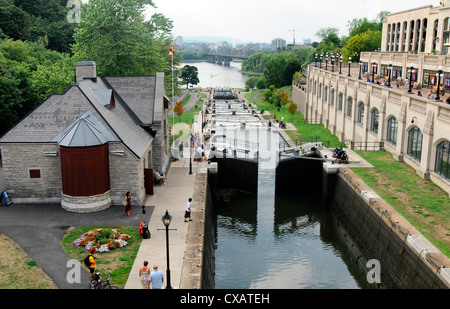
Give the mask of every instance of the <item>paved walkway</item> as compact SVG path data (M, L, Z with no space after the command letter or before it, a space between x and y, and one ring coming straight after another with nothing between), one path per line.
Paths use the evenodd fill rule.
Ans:
M192 158L192 175L189 174L190 170L190 152L189 148L185 147L182 158L172 163L167 175L166 185L154 186L154 195L148 198L145 205L152 207L153 211L148 223L152 238L143 240L126 284L124 289L143 289L139 276L139 269L142 267L145 260L149 262L149 266L157 265L166 277L164 287L166 286L167 280L166 274L167 268L166 241L166 231L161 219L167 210L169 214L173 217L169 229L169 265L171 276L171 284L172 288L180 288L182 269L186 244L186 239L189 223L184 221L184 211L189 198L193 197L195 186L195 179L197 171L207 165L207 162L195 162ZM202 117L198 117L191 130L193 134L198 133L201 137L201 123L199 123ZM192 204L192 208L196 207L195 199ZM192 157L193 159L195 150L192 148ZM198 100L198 94L193 102Z
M169 228L169 254L171 278L171 286L178 289L180 286L183 261L186 244L186 236L190 222L184 222L184 210L189 197L193 197L197 167L203 163L192 162L193 175L189 175L189 151L185 150L185 157L178 161L174 162L171 166L167 176L166 185L155 186L154 191L154 195L147 199L146 206L155 206L149 222L149 227L151 234L151 238L143 240L126 284L124 289L142 289L139 276L139 270L145 260L149 262L149 266L158 265L160 270L166 275L167 268L166 249L166 233L161 218L167 210L173 218ZM191 206L195 208L195 200ZM167 277L164 282L167 283Z

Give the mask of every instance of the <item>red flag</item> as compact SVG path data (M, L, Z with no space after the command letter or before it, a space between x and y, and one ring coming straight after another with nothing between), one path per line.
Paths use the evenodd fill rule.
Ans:
M172 57L174 55L173 46L171 46L169 55L170 54Z

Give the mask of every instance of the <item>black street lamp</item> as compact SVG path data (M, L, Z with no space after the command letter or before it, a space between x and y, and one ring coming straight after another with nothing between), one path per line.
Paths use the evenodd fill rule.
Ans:
M372 60L372 81L370 82L374 83L374 78L376 65L376 61L374 60Z
M315 54L315 67L317 67L317 64L318 56L319 55Z
M335 56L332 52L331 57L332 71L333 73L334 71L334 66L335 60Z
M392 65L392 61L389 62L388 77L388 82L387 87L391 87L391 79Z
M165 215L161 217L161 219L165 227L166 233L166 247L167 265L167 269L166 273L167 279L166 289L172 289L169 262L169 226L173 217L170 215L169 214L167 210L166 209ZM173 229L171 230L175 230L177 229ZM160 230L162 229L157 229Z
M348 77L351 77L350 70L352 61L350 60L353 58L349 57L348 64Z
M361 76L362 71L361 73L362 69L362 66L363 64L361 60L359 63L359 75L358 79L361 80L362 78L362 74Z
M438 77L437 92L436 101L440 101L440 91L441 75L443 78L443 68L444 67L440 66L438 68Z
M189 171L189 175L193 175L192 168L192 152L193 136L191 132L190 134L190 148L189 146L190 152L190 158Z
M342 65L343 59L341 54L340 57L340 69L339 74L342 74Z
M412 83L413 73L415 72L414 69L413 63L411 63L408 72L410 74L409 79L409 88L408 93L412 93Z
M326 70L328 69L328 65L327 67L328 63L328 52L326 55Z

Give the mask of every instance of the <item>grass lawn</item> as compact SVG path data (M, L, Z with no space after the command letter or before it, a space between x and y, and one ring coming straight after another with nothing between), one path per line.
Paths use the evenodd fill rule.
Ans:
M388 203L404 217L431 242L448 257L450 257L450 199L447 193L431 181L420 178L414 169L405 163L396 161L389 152L383 151L358 151L356 152L374 166L374 168L353 168L352 170Z
M3 234L0 234L0 289L57 289L57 287L48 276L19 246Z
M125 285L142 241L142 237L139 235L137 227L111 227L114 228L119 228L125 233L131 236L126 247L114 249L108 252L96 252L97 261L95 271L101 273L105 279L108 274L112 276L112 285L123 288ZM64 250L75 259L79 261L83 267L87 268L84 264L84 259L89 252L82 247L78 247L73 244L73 241L80 237L84 233L100 227L92 227L80 227L70 228L66 233L61 243Z
M310 124L305 122L304 117L298 110L293 116L287 110L287 106L280 108L279 112L275 106L268 102L264 101L264 91L258 90L259 91L254 91L246 95L248 101L257 105L258 109L268 111L271 115L276 114L277 120L284 116L285 122L292 122L297 131L293 131L287 132L293 141L297 140L301 140L305 142L315 141L319 141L325 144L329 141L330 142L329 147L332 148L338 147L342 144L337 137L332 134L330 130L326 129L322 124ZM288 86L281 89L289 94L289 101L292 97L292 86ZM256 95L259 100L252 100ZM267 120L268 117L264 116Z

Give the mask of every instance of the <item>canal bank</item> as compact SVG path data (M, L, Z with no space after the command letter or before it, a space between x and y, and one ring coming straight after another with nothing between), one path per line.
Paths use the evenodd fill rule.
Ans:
M302 166L294 168L285 165L284 171L277 172L277 179L294 179L301 178L308 183L309 175L320 178L326 185L321 191L326 192L329 211L333 213L341 240L345 243L350 256L346 263L358 269L367 282L371 281L370 288L449 288L448 259L426 241L420 233L373 192L368 186L352 173L347 167L327 164L318 164L316 170L307 171ZM189 223L186 233L179 286L184 289L216 289L216 245L215 240L216 222L214 202L217 185L220 181L218 166L204 164L195 174L194 204L192 216L194 221ZM228 179L249 179L248 169L233 169L227 168L228 174L232 174ZM284 255L289 258L294 248L289 247ZM246 261L237 259L237 263L249 262L256 265L255 260ZM320 153L329 153L328 149L322 148ZM317 153L317 159L323 156ZM310 169L313 164L306 164ZM231 248L231 252L239 248ZM229 272L234 267L228 267ZM239 276L245 276L244 272Z

